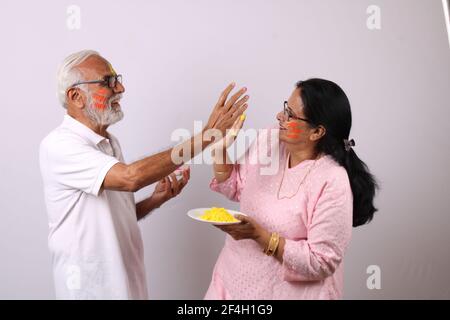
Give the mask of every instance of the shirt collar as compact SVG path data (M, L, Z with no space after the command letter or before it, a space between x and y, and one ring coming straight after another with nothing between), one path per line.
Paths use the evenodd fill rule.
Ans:
M92 142L96 145L102 141L106 138L98 134L88 127L74 118L67 114L65 114L62 126L67 128L87 139Z

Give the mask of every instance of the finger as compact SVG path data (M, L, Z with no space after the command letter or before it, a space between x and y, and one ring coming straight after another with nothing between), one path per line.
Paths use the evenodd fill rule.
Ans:
M246 115L243 113L238 117L237 122L236 130L238 130L238 131L242 128L244 123L246 119Z
M234 123L237 119L239 117L247 110L248 106L248 104L244 104L244 105L233 113L232 114L230 120L231 123Z
M248 218L248 217L241 214L237 214L235 215L234 216L234 217L244 223L251 223L250 218Z
M241 116L236 119L230 130L230 133L233 138L233 142L235 138L236 139L237 136L244 123L246 118L245 114L242 114Z
M224 232L231 235L229 230L225 228L223 228L223 225L212 225L215 227L223 232Z
M231 110L240 108L240 107L248 101L250 97L248 96L250 95L247 95L245 96L240 99L235 103L233 105L231 109Z
M172 196L172 189L171 182L169 178L170 177L165 177L164 180L165 180L164 185L165 186L164 191L171 196Z
M181 192L187 184L188 182L188 180L184 175L179 184L179 192Z
M180 181L180 191L187 185L188 181L187 172L185 171L183 171L181 180Z
M190 173L191 171L189 166L186 171L187 173L188 181L190 178Z
M189 180L190 178L190 176L189 169L188 169L184 171L183 172L183 178L186 184Z
M219 226L221 230L227 233L234 232L235 230L236 229L232 227L234 226L226 225L221 225Z
M236 102L247 90L247 88L245 87L243 88L242 88L229 99L225 104L225 110L228 111Z
M166 188L165 179L164 177L163 179L159 180L155 187L155 191L162 191L160 190L164 191Z
M177 179L175 174L174 173L170 174L170 175L172 182L172 186L173 194L176 195L179 193L179 183Z
M218 101L217 100L216 108L218 107L222 107L225 103L226 99L227 101L228 96L235 86L235 83L233 82L228 85L221 94Z

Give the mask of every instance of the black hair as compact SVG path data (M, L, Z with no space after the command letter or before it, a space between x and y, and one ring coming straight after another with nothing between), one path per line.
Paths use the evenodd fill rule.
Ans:
M317 151L331 156L338 163L346 169L349 179L353 195L353 228L370 222L373 218L374 214L377 210L373 204L375 193L379 186L375 178L370 172L367 166L356 154L352 147L346 152L344 139L349 140L349 136L352 123L352 118L349 100L344 92L338 85L331 81L327 80L314 78L304 81L300 81L295 85L300 89L300 93L304 108L303 110L305 115L309 120L312 126L317 126L322 125L326 130L325 134L317 143Z

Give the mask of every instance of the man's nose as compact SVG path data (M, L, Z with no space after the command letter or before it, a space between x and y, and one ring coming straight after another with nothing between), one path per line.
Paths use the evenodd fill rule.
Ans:
M123 93L125 92L125 88L123 84L117 81L116 85L113 90L115 94L116 93L119 94L119 93Z

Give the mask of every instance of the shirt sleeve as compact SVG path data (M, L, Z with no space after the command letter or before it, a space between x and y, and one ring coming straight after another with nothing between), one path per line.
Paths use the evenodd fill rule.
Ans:
M229 199L233 201L239 202L240 200L241 192L244 187L246 178L246 167L242 164L234 164L232 172L229 178L223 182L219 183L215 177L210 184L210 188L214 191L221 193Z
M255 140L233 166L232 172L230 176L226 181L220 182L214 177L211 182L210 185L211 190L221 193L231 200L236 202L240 202L241 194L242 190L244 189L249 169L249 166L253 163L250 159L256 151L257 143L258 140Z
M55 182L67 188L80 190L93 195L98 196L104 179L107 173L112 166L119 162L119 160L101 151L94 146L86 142L73 138L75 139L64 139L64 141L59 141L50 145L48 144L41 146L41 150L46 156L47 166L51 175Z
M345 251L351 238L353 205L353 200L351 189L345 169L333 174L333 179L325 184L318 199L312 215L311 221L307 227L307 239L299 240L292 240L286 239L283 256L282 273L283 271L283 279L287 281L315 281L322 280L331 275L332 275L341 262Z

